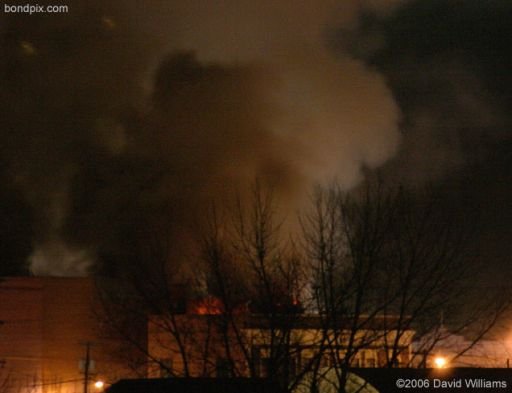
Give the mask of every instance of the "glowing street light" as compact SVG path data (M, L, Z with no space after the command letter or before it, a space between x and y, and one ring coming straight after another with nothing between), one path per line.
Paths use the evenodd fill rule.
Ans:
M100 380L99 380L94 383L94 387L98 390L102 390L104 387L104 382Z
M441 356L438 356L434 358L434 364L436 368L445 368L447 364L447 362L446 358Z

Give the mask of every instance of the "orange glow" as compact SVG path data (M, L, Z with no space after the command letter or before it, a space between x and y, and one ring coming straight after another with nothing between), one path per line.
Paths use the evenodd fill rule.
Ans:
M441 356L437 356L434 360L434 364L436 368L445 368L447 364L447 359Z
M221 300L217 298L212 296L208 296L208 297L201 299L197 301L193 302L190 309L191 313L201 315L221 315L224 311L224 306Z

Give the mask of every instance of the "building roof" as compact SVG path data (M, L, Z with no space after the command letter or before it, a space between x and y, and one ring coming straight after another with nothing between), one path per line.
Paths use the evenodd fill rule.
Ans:
M353 323L353 319L346 317L340 317L333 321L330 317L317 314L308 314L304 315L282 315L278 316L271 321L278 324L278 326L282 325L292 327L298 329L318 329L329 326L330 329L334 326L339 329L350 329ZM398 316L377 316L369 317L361 315L358 320L358 330L368 329L371 330L393 330L398 328L400 324ZM257 314L251 314L246 317L245 328L268 329L271 322L268 316ZM403 329L407 325L408 317L401 321L400 329Z

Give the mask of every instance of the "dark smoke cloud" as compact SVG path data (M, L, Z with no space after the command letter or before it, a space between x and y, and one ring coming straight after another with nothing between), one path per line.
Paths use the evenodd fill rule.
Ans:
M386 16L392 3L352 1L279 2L230 1L224 2L153 2L142 6L140 2L68 2L70 14L45 16L2 15L2 89L0 95L0 131L4 142L0 151L5 167L5 175L23 198L35 234L23 236L32 243L31 270L34 274L79 275L101 265L114 269L134 255L133 240L143 238L146 229L165 221L176 259L184 254L194 231L195 219L212 199L225 199L258 178L271 185L292 205L314 183L336 179L348 189L362 179L361 167L377 168L392 156L399 146L399 111L382 75L344 51L332 52L327 42L327 32L336 25L354 29L364 9Z
M0 130L2 137L1 153L5 176L21 194L31 213L34 236L19 243L24 248L28 240L33 245L32 270L36 273L72 274L81 271L90 263L86 255L88 251L68 248L62 239L62 231L69 212L70 180L84 169L98 164L98 157L109 153L116 130L113 126L108 131L101 129L101 124L116 121L113 117L122 108L136 102L140 93L136 81L142 77L144 63L140 61L144 48L138 46L126 32L119 32L107 22L108 11L69 1L70 14L39 17L35 16L2 14L1 69L2 87L0 91ZM46 271L47 264L53 266Z
M510 129L512 118L509 111L512 85L509 69L512 64L510 48L512 43L510 21L512 6L509 1L497 0L482 2L433 0L418 0L407 2L385 17L367 12L358 28L350 31L341 29L333 37L334 45L350 51L355 56L376 67L386 76L403 113L403 142L401 152L391 164L393 172L399 172L409 182L422 184L426 181L436 181L487 161L501 143L510 143Z
M440 189L446 204L446 213L461 208L467 212L466 217L472 217L471 225L480 236L477 242L480 248L480 257L488 268L493 285L504 278L509 281L512 274L510 262L512 227L512 211L510 203L512 196L512 161L510 153L512 149L512 116L510 110L512 99L512 24L512 3L505 0L475 1L427 0L415 0L403 4L392 13L384 16L366 12L356 29L349 30L341 28L331 35L331 44L343 52L348 51L385 75L402 111L403 119L401 126L403 137L400 151L392 160L388 161L381 172L389 178L420 186L428 182Z

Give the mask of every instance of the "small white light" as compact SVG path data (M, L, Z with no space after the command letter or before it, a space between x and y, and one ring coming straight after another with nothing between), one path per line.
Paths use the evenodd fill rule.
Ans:
M104 382L100 380L99 380L94 383L94 387L99 390L104 388Z
M447 362L446 358L442 357L443 356L439 356L434 359L434 363L436 368L443 368L446 366Z

